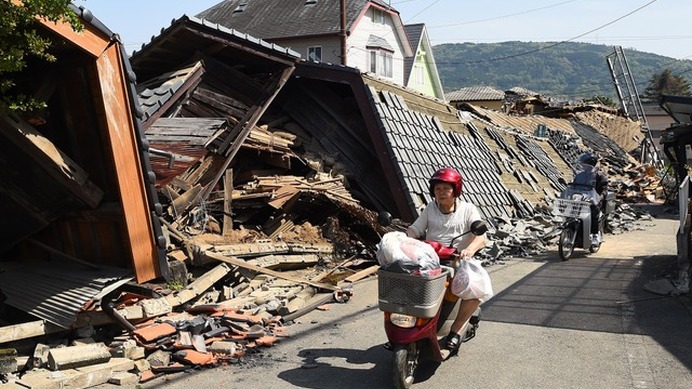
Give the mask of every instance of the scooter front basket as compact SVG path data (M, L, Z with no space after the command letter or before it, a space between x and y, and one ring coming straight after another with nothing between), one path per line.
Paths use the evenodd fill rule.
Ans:
M576 218L580 219L585 217L590 214L590 205L588 202L575 200L556 198L553 207L553 214L560 216L567 217Z
M445 283L449 272L444 268L441 274L430 278L423 276L419 276L382 270L378 271L378 291L379 309L383 311L406 314L418 317L429 318L434 316L437 312L445 294Z

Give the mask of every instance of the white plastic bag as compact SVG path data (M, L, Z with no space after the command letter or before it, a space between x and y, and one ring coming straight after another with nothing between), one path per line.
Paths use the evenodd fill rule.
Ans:
M452 281L451 290L453 294L463 299L478 299L482 302L486 301L493 296L493 292L490 278L488 273L482 266L480 261L473 259L459 261L461 262Z
M377 245L378 249L376 255L379 264L384 268L396 263L399 268L420 274L428 274L427 270L440 269L439 258L433 248L425 242L409 237L404 232L395 231L387 233L382 237L381 242Z

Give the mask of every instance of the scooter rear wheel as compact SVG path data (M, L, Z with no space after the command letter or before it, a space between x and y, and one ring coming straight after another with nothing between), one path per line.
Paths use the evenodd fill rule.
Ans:
M393 379L394 387L397 389L407 389L411 387L414 381L414 373L418 363L420 352L420 350L416 342L406 345L399 345L395 346L394 353Z
M560 235L560 239L558 243L558 249L560 258L564 261L569 259L573 253L575 245L577 233L575 226L570 226L563 229Z

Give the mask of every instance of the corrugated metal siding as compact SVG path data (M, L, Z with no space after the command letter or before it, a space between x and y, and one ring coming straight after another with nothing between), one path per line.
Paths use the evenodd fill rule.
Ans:
M130 270L110 268L90 269L56 261L36 263L32 266L25 263L16 269L7 269L0 274L0 289L7 299L4 303L64 328L70 328L76 319L78 313L84 309L93 298L132 279Z

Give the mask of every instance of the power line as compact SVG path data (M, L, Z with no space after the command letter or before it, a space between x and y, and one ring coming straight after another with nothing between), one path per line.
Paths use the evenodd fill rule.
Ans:
M426 11L440 1L441 0L436 0L430 4L422 10L417 13L409 18L408 19L405 23L407 23L417 16L421 14Z
M570 3L577 1L578 0L570 0L568 1L563 1L563 2L545 6L533 9L515 13L494 17L490 18L474 20L443 25L433 26L428 28L442 28L463 25L472 24L490 21L511 17L531 13L558 6Z
M551 44L550 45L525 52L501 57L491 58L471 61L455 62L443 62L450 64L468 64L488 62L510 59L531 54L549 49L575 40L611 25L633 14L658 1L659 0L651 0L651 1L622 16L615 19L605 24L569 39Z

